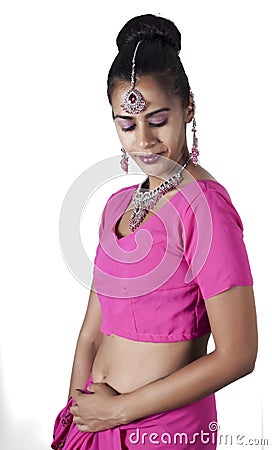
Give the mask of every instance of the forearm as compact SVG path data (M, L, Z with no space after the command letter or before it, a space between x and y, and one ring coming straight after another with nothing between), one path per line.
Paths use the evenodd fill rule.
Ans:
M68 398L70 398L76 388L83 388L89 377L92 367L94 359L98 349L98 346L93 342L89 342L86 340L79 337L76 348L73 364L69 391Z
M247 374L252 371L250 364L247 360L243 361L238 361L219 354L216 351L202 357L164 378L151 383L136 390L130 393L122 395L120 399L123 407L123 422L128 423L134 420L151 415L178 408L205 397Z

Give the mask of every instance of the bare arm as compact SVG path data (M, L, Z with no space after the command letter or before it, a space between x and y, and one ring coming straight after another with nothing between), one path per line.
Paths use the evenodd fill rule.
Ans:
M254 368L257 352L257 330L254 294L251 286L237 286L206 300L206 306L215 343L215 350L209 354L202 357L164 378L142 387L130 393L122 395L116 398L122 411L122 423L128 423L139 418L181 407L206 396L218 390L236 380L250 373Z
M71 377L68 398L70 398L75 388L83 388L89 377L92 367L94 359L100 344L102 335L100 331L101 317L100 305L96 293L93 289L93 284L90 293L89 300L84 320L78 338L75 353Z

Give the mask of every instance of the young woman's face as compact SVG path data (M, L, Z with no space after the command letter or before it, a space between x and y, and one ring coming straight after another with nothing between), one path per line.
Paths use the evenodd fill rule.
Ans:
M135 161L144 173L156 176L163 174L171 173L175 162L182 164L184 163L184 156L187 156L186 129L186 123L190 122L193 114L191 104L187 108L183 108L179 99L168 95L152 77L145 76L136 81L136 89L140 91L147 104L146 108L142 113L130 115L124 112L120 105L123 103L125 94L130 88L130 83L123 81L117 82L111 99L113 111L114 120L119 138L122 146Z

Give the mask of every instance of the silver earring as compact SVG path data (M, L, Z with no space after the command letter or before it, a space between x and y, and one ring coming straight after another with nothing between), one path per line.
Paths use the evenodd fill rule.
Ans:
M192 161L195 166L196 166L199 164L198 157L199 153L198 148L198 139L196 136L197 129L196 128L196 122L194 117L193 119L193 129L192 127L193 137L192 154Z
M192 161L195 166L196 166L199 164L198 157L199 153L198 148L198 139L196 136L197 129L196 128L196 124L195 115L193 118L193 125L192 129L193 135L192 156ZM194 116L195 114L195 104L194 95L191 90L190 93L192 97L192 101Z
M123 171L127 174L128 174L128 163L129 159L125 149L123 148L121 148L122 156L120 162L121 167Z

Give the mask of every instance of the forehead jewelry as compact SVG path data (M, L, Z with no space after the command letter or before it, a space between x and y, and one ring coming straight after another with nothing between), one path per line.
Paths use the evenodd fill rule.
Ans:
M132 62L131 82L131 86L129 90L126 92L123 103L121 104L121 108L126 112L130 114L137 114L142 112L147 106L147 104L144 99L141 93L136 89L135 88L135 65L136 67L135 61L138 48L142 41L139 41L136 46L133 57Z

